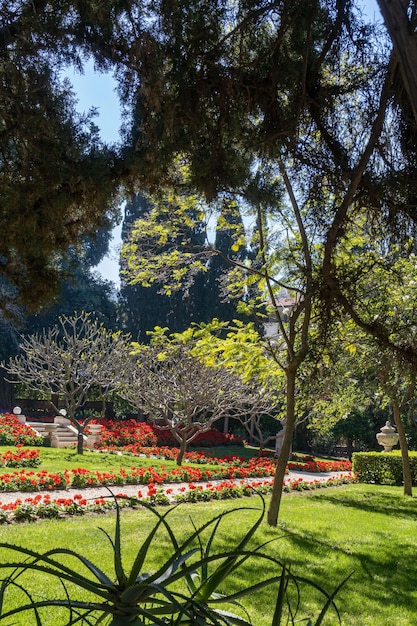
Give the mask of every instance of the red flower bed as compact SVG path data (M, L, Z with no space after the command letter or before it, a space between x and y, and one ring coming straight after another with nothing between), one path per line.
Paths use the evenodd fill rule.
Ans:
M13 452L9 450L2 454L0 458L1 464L6 467L35 467L41 464L39 449L21 449L16 452Z
M178 493L173 493L173 488L165 488L159 484L149 483L145 493L139 490L136 496L128 496L122 493L115 494L119 507L136 507L143 499L153 506L170 504L170 501L179 502L191 502L206 501L216 499L239 498L256 494L269 494L272 489L273 480L246 481L242 480L238 482L225 480L221 482L197 485L190 481L187 486L181 487ZM33 497L19 498L8 504L3 504L0 500L0 524L16 521L33 521L44 518L58 518L64 515L82 515L88 512L99 513L114 509L116 505L113 497L101 497L89 500L79 493L72 497L57 498L53 499L50 494L38 495ZM307 482L300 479L287 481L284 486L284 491L305 491L351 483L355 481L355 476L337 476L324 481L313 481Z
M236 437L232 434L225 434L213 429L202 433L201 433L191 442L190 447L210 447L236 445L243 445L244 438ZM178 447L178 442L169 431L162 431L154 427L152 428L157 439L157 445L161 447L165 446L174 447Z
M34 491L60 489L66 489L70 483L71 477L69 471L54 473L50 473L44 470L38 472L30 471L23 469L19 471L0 475L0 491Z
M43 445L43 438L36 435L32 428L20 423L15 415L10 413L3 414L0 414L0 445L19 445L36 446Z
M234 458L234 462L228 463L209 469L184 465L168 471L162 464L159 468L147 467L133 467L128 470L122 468L116 471L94 471L83 468L78 468L54 474L43 470L36 472L23 470L6 474L0 475L0 491L34 491L60 489L65 489L69 487L85 487L107 485L146 484L176 483L183 482L198 482L222 479L229 479L273 476L275 465L270 459L255 458L248 460ZM218 465L221 465L221 460L217 460Z
M101 424L103 428L100 434L100 443L99 447L103 446L107 447L111 446L120 447L133 444L144 446L152 446L157 444L157 439L152 428L148 423L138 422L134 419L126 420L113 420L101 419L96 422Z
M129 445L136 445L146 447L156 446L161 447L165 446L176 447L178 443L169 431L161 430L149 423L139 422L133 419L127 420L115 420L99 419L94 422L99 423L103 426L100 439L100 446L107 447L113 446L118 447L123 447ZM200 433L190 445L197 447L209 447L231 445L243 445L243 439L234 435L224 434L214 429L204 433Z
M293 470L317 473L327 472L352 471L352 463L349 461L327 461L309 460L308 462L302 463L292 462L290 461L287 466L289 470Z

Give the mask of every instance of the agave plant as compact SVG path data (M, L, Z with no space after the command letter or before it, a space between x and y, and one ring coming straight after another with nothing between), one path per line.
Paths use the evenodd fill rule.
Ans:
M22 613L27 618L29 612L33 614L37 625L42 625L42 609L46 607L61 607L67 610L66 626L78 624L120 626L192 626L250 626L251 622L240 601L245 595L256 592L266 586L275 584L278 588L277 600L271 626L279 626L286 606L286 594L289 583L299 584L306 582L317 587L327 600L315 625L319 626L329 607L334 605L333 598L339 588L332 594L328 594L312 582L293 576L285 565L262 551L267 543L249 550L249 544L265 515L264 501L257 520L233 548L225 551L215 551L215 541L221 522L236 511L242 512L242 508L229 510L214 517L199 528L195 527L189 537L179 543L166 517L176 506L162 513L146 503L142 504L156 516L155 524L138 551L129 572L124 569L122 558L120 511L116 500L116 518L114 538L102 529L112 547L116 581L82 555L70 549L54 549L41 554L26 548L0 542L0 547L16 554L17 561L0 562L0 569L11 571L2 581L0 588L0 621ZM277 573L231 594L226 591L228 576L238 580L238 569L251 558L266 559ZM63 598L35 599L21 581L22 573L36 571L60 579L63 590ZM172 547L170 556L152 573L143 571L146 557L160 528L165 529ZM24 600L16 607L6 608L7 593L12 589L22 593ZM86 575L64 563L71 556L82 565ZM293 623L296 611L286 610L285 623ZM74 585L80 592L80 599L74 597ZM88 593L94 599L88 600L81 599Z

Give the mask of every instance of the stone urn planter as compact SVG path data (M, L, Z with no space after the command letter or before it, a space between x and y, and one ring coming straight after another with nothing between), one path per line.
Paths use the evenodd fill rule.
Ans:
M46 424L45 425L45 429L46 431L50 436L55 433L58 428L58 424L54 423L48 423Z
M59 447L59 441L57 436L58 424L54 423L47 423L49 424L45 424L45 430L47 434L48 439L49 437L51 447Z
M379 445L383 446L384 448L383 452L390 452L394 446L398 443L399 439L399 435L393 426L392 426L388 420L385 425L381 428L381 432L377 433L376 437Z
M89 424L87 427L88 431L93 435L98 435L100 432L102 427L101 424Z

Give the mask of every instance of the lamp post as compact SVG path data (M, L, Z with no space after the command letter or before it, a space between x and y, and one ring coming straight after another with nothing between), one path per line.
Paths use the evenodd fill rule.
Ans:
M70 424L70 420L65 416L67 416L67 412L65 408L63 408L59 410L59 415L54 418L54 423L59 424L65 425Z
M13 409L13 413L16 417L19 422L19 423L24 424L26 423L26 416L24 415L22 415L22 411L21 407L17 406L16 405Z

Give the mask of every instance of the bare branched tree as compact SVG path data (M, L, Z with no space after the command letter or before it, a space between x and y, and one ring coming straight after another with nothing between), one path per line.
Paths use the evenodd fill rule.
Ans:
M211 429L214 423L222 418L243 416L258 410L248 399L249 387L243 383L240 377L227 368L218 366L207 366L194 356L183 346L173 346L163 351L158 347L144 348L132 360L132 368L123 388L119 393L129 402L146 413L158 429L170 431L180 446L176 464L181 465L187 447L198 435Z
M260 454L267 445L273 442L275 446L277 432L279 431L278 423L283 424L284 420L279 414L280 403L279 394L272 383L270 384L266 381L264 384L254 383L246 385L244 401L244 412L240 411L235 417L243 427L249 436L249 440L254 442L259 448ZM273 418L276 422L276 427L273 432L265 426L266 418Z
M60 412L53 399L57 397L64 405L69 420L76 427L78 434L77 453L83 454L84 430L92 416L81 422L76 419L76 411L83 406L89 394L95 389L103 401L113 392L122 373L128 350L128 344L125 336L120 333L114 333L106 329L95 319L91 319L90 314L84 312L70 317L62 316L55 327L45 330L42 334L23 337L20 346L21 355L11 358L5 366L10 382L23 384L25 388L42 394L48 399L54 411Z

